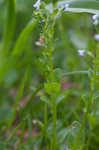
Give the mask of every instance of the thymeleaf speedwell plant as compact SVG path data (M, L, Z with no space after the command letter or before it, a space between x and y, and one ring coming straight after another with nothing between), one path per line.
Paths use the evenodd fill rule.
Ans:
M56 20L56 11L58 10L55 10L54 5L52 5L51 10L47 8L45 3L41 3L40 5L40 1L36 1L38 2L32 6L34 7L37 6L37 10L33 12L34 17L38 19L39 17L39 23L40 23L42 27L40 35L39 45L41 48L41 55L39 59L38 60L40 63L40 67L42 64L41 72L42 70L42 75L43 75L45 79L44 88L46 95L42 96L42 101L45 97L46 100L48 96L48 102L49 102L52 115L52 135L50 139L49 138L49 136L47 132L48 122L48 105L47 100L45 101L44 112L44 127L43 131L44 135L44 140L47 143L46 148L51 147L49 148L57 150L57 143L58 145L56 138L56 125L57 115L56 102L57 96L60 92L60 88L61 86L59 80L58 82L55 76L55 71L53 61L54 43L54 28ZM40 6L41 4L41 6L38 11L38 7ZM49 139L49 141L47 140Z
M1 101L0 103L2 107L0 111L0 149L5 150L9 150L13 149L20 150L25 150L29 149L38 150L98 150L99 146L99 102L98 103L99 95L99 44L99 34L98 30L99 24L99 4L98 0L61 0L63 1L55 0L50 1L48 0L33 0L25 2L29 5L29 9L27 9L28 5L24 6L22 0L18 1L14 0L8 0L5 2L7 7L6 20L1 14L0 21L5 23L5 32L2 40L0 39L0 90ZM0 36L1 38L2 32L0 29ZM32 11L29 11L31 6ZM4 2L0 2L1 5ZM30 15L32 19L30 20ZM2 14L1 9L0 12Z

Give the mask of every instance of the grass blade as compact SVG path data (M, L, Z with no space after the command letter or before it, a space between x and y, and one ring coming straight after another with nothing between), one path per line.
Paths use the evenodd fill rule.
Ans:
M8 129L11 127L14 121L16 114L17 108L22 97L24 89L25 84L28 77L28 71L27 71L24 77L20 86L18 95L16 99L16 104L15 102L14 110L12 114L12 116L9 122L8 123Z
M7 56L9 52L9 51L12 41L14 33L16 20L16 0L7 0L7 16L5 28L3 40L2 50L1 48L0 53L0 80L1 82L3 78L5 74L5 73L8 69L9 68L8 64L8 60Z
M9 48L10 48L14 33L15 28L16 16L16 0L8 0L7 2L8 6L7 17L5 30L4 35L3 51L3 53L8 53Z
M57 4L58 7L63 6L66 4L69 4L69 9L68 7L67 11L74 12L83 12L95 14L99 14L99 1L97 0L62 0L64 1L59 1Z
M37 22L35 19L34 21L27 26L25 28L20 35L17 41L14 49L12 53L12 56L16 56L19 57L22 53L24 51L25 45L30 35L30 34L34 28Z
M72 75L76 75L80 74L78 75L83 74L88 74L90 72L88 71L74 71L72 72L63 73L62 75L64 77L65 76Z
M24 125L24 121L22 121L11 133L7 140L5 144L7 146L11 140L18 130L20 128Z

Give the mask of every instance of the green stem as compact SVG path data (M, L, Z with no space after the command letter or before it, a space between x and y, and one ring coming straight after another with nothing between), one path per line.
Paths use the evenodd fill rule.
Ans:
M7 146L10 142L14 135L15 135L19 128L23 127L24 123L24 121L22 122L18 125L17 126L14 130L13 128L13 130L9 136L6 142L5 141L5 146Z
M82 122L80 130L78 134L74 145L73 150L76 150L77 148L78 143L79 145L80 138L82 134L82 132L84 128L86 121L88 117L88 113L90 112L90 107L91 109L94 94L96 82L96 75L97 77L96 68L96 58L95 56L94 63L94 71L92 72L91 83L90 81L91 87L90 92L90 96L87 106L83 121ZM87 144L88 145L90 141L90 137L91 131L89 131L88 139ZM79 71L78 73L80 74L84 73L88 74L88 71ZM71 73L73 74L77 73L77 72L78 71ZM84 144L81 149L82 150L83 150ZM85 145L85 141L84 139L84 143ZM87 149L88 150L88 146Z
M88 74L90 72L86 70L82 70L84 71L76 71L64 73L62 74L63 78L64 76L73 75L84 74Z
M55 23L54 14L53 12L53 16L49 16L46 18L46 22L43 31L44 29L43 33L44 31L45 44L46 46L43 50L43 56L46 66L47 66L44 73L45 75L48 70L48 74L45 77L47 82L48 81L50 83L55 81L55 78L53 72L53 55L52 57L53 53L53 46L54 48L53 43L54 27ZM50 96L52 101L51 100L52 104L52 111L53 127L52 131L53 137L51 142L51 148L49 149L56 150L56 102L53 92ZM45 103L44 114L44 135L46 138L47 119L47 115L48 117L47 110L47 106ZM55 2L54 4L55 1L53 1L54 6L55 6Z
M56 104L56 100L55 96L52 97L52 101L53 107L52 105L53 109L53 150L56 150L56 123L57 113Z
M89 111L92 104L94 93L94 92L96 89L96 58L95 56L94 63L94 68L93 77L91 81L91 92L90 99L92 99L88 102L90 102L89 105L88 109ZM90 130L88 135L87 146L89 145L90 141L91 134L91 130ZM85 150L88 150L88 146L87 149Z
M47 115L48 117L47 108L47 104L45 104L44 109L44 137L47 138L47 132L46 134L47 126L47 122L48 118Z

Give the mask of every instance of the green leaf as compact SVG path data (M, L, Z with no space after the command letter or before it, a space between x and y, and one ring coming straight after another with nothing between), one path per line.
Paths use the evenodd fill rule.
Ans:
M44 86L46 93L51 94L55 93L54 94L61 92L60 91L60 84L56 82L52 82L50 83L45 83Z
M40 100L49 105L50 105L50 102L48 98L46 97L48 96L43 95L41 97L40 95Z
M34 99L36 95L39 91L43 89L43 85L39 85L39 86L33 93L27 103L23 108L21 108L19 112L21 115L22 116L24 117L27 113L31 112L31 110L35 112L33 113L37 113L36 114L41 111L44 105L43 105L42 101L36 101L36 104L34 100Z
M16 116L16 114L17 108L23 95L24 89L25 84L28 78L29 73L29 69L28 68L24 77L20 86L18 95L16 99L16 104L15 102L14 110L12 114L11 118L8 123L8 127L9 129L12 125Z
M88 118L90 125L90 126L92 130L97 124L96 125L97 122L96 117L94 115L90 114L88 114Z
M62 103L63 102L64 104L64 102L68 96L69 95L71 94L71 90L67 90L67 91L62 92L57 96L56 103L58 105Z
M16 18L16 0L8 0L7 3L8 7L7 14L6 25L4 35L4 36L3 51L2 51L4 54L7 53L10 47L13 37L15 28Z
M25 28L20 35L17 41L14 49L12 53L13 56L17 56L17 57L21 56L22 52L23 52L27 41L30 35L30 34L34 28L37 22L36 20L33 20L32 23L28 24L29 25L25 27Z
M99 99L99 91L97 91L94 93L94 97L92 97L96 100L98 97Z
M18 130L19 128L23 127L24 121L20 121L22 122L16 126L18 127L14 128L14 129L11 133L6 141L5 145L7 146L11 140Z
M67 11L74 12L83 12L95 14L99 14L99 1L97 0L63 0L65 1L61 1L57 3L57 6L60 7L66 5L64 4L69 4L69 9L68 7Z
M4 33L3 42L2 49L0 49L0 73L1 71L0 76L0 81L1 81L5 74L5 73L9 67L9 63L7 62L9 62L7 56L9 52L9 51L12 41L15 29L16 17L16 0L7 0L7 15L5 29Z
M74 121L71 125L66 128L61 129L63 130L58 131L57 138L58 143L62 144L64 141L69 141L67 142L68 144L71 140L71 143L74 141L75 137L77 134L80 128L80 126L79 122L75 121Z
M23 28L23 30L16 42L15 46L12 52L12 58L14 59L14 63L18 62L17 61L17 58L23 53L26 43L30 35L30 34L35 26L37 22L36 20L33 20L31 24L30 22L25 28L24 30ZM0 63L0 73L1 71L0 77L0 81L2 81L4 77L8 70L12 67L11 60L8 61L8 58L4 59L1 54L1 58L2 66Z
M86 71L82 70L84 71L76 71L64 73L62 74L63 78L65 76L74 75L78 75L85 74L85 75L89 73L89 71L85 70Z
M56 68L54 71L54 75L56 80L58 81L56 82L60 82L62 78L62 70L60 68Z

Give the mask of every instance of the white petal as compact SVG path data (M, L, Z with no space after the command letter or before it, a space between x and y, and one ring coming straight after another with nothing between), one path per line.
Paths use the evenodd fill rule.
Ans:
M35 44L37 46L41 46L41 43L38 41L36 41Z
M98 25L99 22L97 18L96 20L94 20L93 24L96 25Z
M92 18L93 20L97 20L99 17L99 15L93 15Z
M38 1L32 6L34 7L38 10L40 7L40 0L36 0Z
M69 4L65 4L64 9L64 11L67 11L69 8Z
M95 40L98 41L99 41L99 34L95 34L94 37Z
M80 50L79 48L78 52L79 56L85 56L85 50Z

